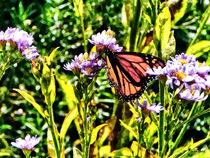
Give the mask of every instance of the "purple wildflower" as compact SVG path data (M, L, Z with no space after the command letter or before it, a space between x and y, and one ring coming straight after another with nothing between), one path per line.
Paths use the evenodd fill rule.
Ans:
M92 35L91 39L88 39L91 44L96 45L98 51L99 50L103 50L105 46L106 47L107 47L114 52L121 52L123 48L124 47L121 47L117 44L115 43L117 42L115 38L113 36L114 33L110 29L106 31L105 30L100 33L95 34L97 35Z
M146 112L146 113L151 112L158 113L163 110L165 109L161 106L161 104L160 103L156 105L155 103L154 103L149 106L149 105L146 99L142 102L144 103L141 105L138 100L136 100L136 104L139 108L140 109Z
M193 101L191 100L197 101L201 101L206 99L207 97L208 96L203 93L204 90L205 94L209 89L208 81L210 69L210 67L205 65L205 63L199 63L194 55L189 56L183 53L179 55L177 55L173 58L170 58L173 60L167 62L165 67L163 68L159 67L158 69L151 69L146 72L151 75L155 75L166 79L166 84L171 86L170 87L173 89L177 88L178 91L180 91L179 96L183 99Z
M1 31L0 34L0 44L5 46L6 42L9 42L11 46L17 47L20 52L21 50L23 57L24 55L27 59L31 60L35 58L39 55L35 47L36 46L32 46L33 40L34 40L32 35L27 33L26 31L21 30L18 28L8 28L5 32Z
M22 139L20 138L16 139L16 141L11 143L12 145L20 149L33 150L36 145L40 142L41 138L42 137L33 136L32 138L28 133L26 137L24 138L26 139Z
M82 54L82 52L79 56L75 56L74 60L70 63L65 64L64 67L65 70L71 71L76 74L78 75L81 72L86 76L92 77L97 75L98 71L104 66L104 61L98 59L99 55L98 53L94 52L89 55L90 54L86 53Z

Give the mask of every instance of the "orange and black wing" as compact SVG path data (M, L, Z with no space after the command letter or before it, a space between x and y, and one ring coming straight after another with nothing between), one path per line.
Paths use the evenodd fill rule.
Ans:
M116 87L116 90L120 97L126 101L130 101L134 99L139 97L144 91L146 87L148 82L154 78L154 76L149 75L145 72L149 69L154 68L160 67L158 66L164 67L164 62L160 59L156 57L146 54L130 52L114 52L108 51L110 52L106 52L106 57L108 72L107 74L110 81L111 85Z

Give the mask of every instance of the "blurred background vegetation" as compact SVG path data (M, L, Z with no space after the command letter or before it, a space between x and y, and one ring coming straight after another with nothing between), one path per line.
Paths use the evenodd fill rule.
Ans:
M57 74L57 96L54 105L55 120L59 129L66 113L73 107L68 102L68 97L70 92L63 92L63 84L72 78L72 74L63 70L63 64L70 61L75 54L84 53L84 47L80 16L76 15L73 1L63 0L34 0L30 1L24 0L1 0L0 5L0 30L6 30L7 27L18 27L33 34L35 40L34 44L37 48L41 55L49 55L54 48L59 47L59 52L54 63ZM31 72L31 66L29 61L25 59L8 70L0 82L0 153L10 153L10 157L23 157L21 150L11 147L10 143L19 137L25 137L26 133L34 135L42 136L43 139L35 150L37 157L47 157L46 146L46 134L47 126L41 117L31 104L25 100L12 89L14 88L27 89L30 94L34 96L37 102L44 106L45 105L43 96L41 94L40 86L38 85ZM91 35L106 29L111 28L116 34L116 38L122 46L125 42L125 29L122 23L122 9L124 1L114 0L87 0L83 2L84 4L84 22L86 37L90 38ZM183 15L172 28L174 30L176 42L176 53L185 52L189 44L193 38L199 26L200 21L204 12L209 4L209 0L193 0L188 2L187 8L185 10ZM104 122L111 116L114 102L114 95L111 94L108 81L104 72L101 73L98 83L99 88L97 94L96 103L99 105L96 110L98 123ZM185 134L197 140L205 137L209 129L210 121L209 116L204 116L191 123L189 132ZM66 156L71 157L73 143L77 138L77 132L75 126L72 124L66 136ZM198 40L210 40L210 20L208 20L201 33ZM199 58L205 61L208 57L208 53ZM88 52L93 45L88 44ZM206 148L209 144L205 144L202 148ZM176 7L180 8L181 4Z

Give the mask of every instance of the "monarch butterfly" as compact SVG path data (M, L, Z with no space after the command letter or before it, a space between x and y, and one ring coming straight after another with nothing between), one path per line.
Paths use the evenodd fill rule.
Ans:
M111 87L112 86L114 86L119 97L126 101L130 101L136 98L140 97L140 96L144 91L148 82L153 79L154 79L154 76L148 75L146 71L151 68L156 68L160 66L163 67L165 66L164 61L158 58L151 55L141 53L129 52L113 52L109 49L107 48L105 49L107 68L108 70L107 75L109 79Z

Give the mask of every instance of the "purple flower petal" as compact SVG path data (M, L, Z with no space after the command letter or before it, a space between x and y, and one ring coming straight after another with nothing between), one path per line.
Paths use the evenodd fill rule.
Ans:
M36 145L40 142L41 138L42 137L36 137L38 136L31 137L28 133L26 137L24 138L26 139L17 138L15 142L11 142L11 145L16 147L20 149L33 150Z

